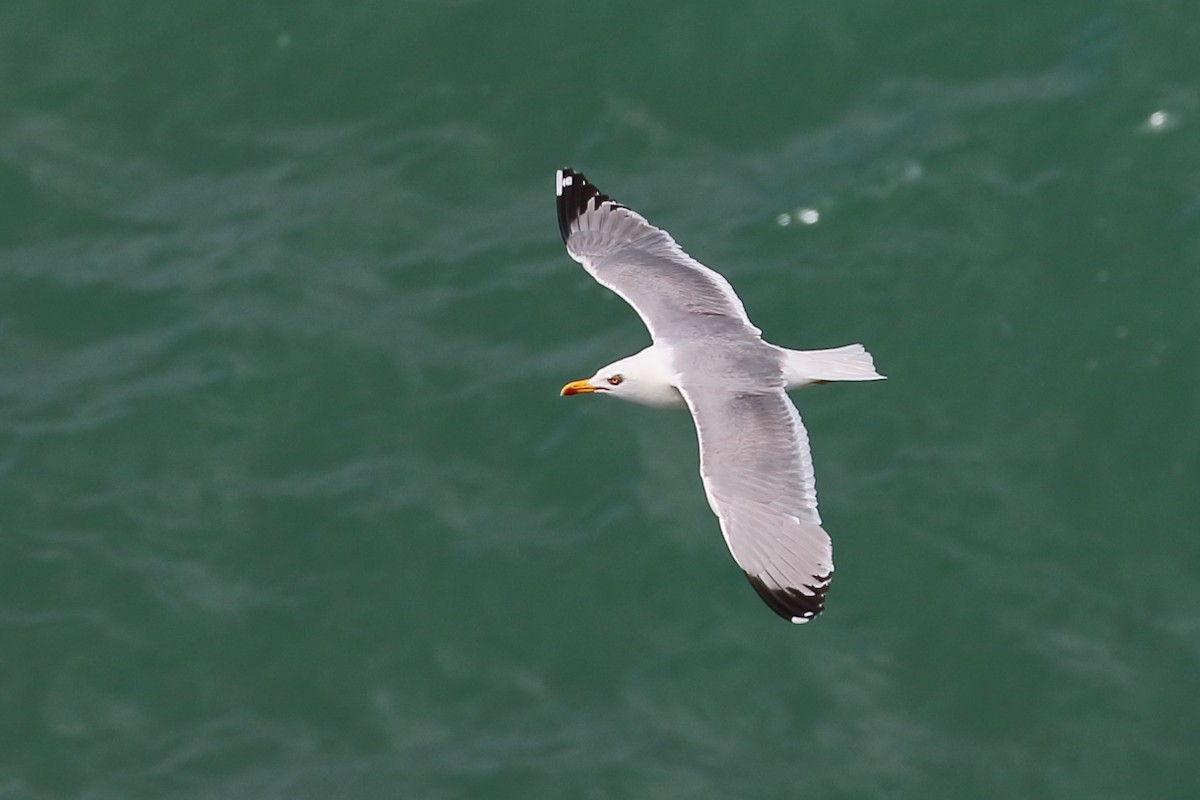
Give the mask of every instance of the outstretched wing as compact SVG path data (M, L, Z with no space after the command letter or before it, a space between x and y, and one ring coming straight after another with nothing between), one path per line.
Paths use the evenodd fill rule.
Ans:
M569 254L597 280L627 301L642 319L654 339L681 337L701 324L710 337L719 328L758 337L760 331L752 326L741 302L726 279L688 256L667 232L650 224L639 214L604 195L581 174L565 168L556 174L557 211L560 229Z
M685 379L680 389L693 415L699 438L701 473L709 504L718 517L729 550L757 592L775 612L795 623L804 623L821 612L833 572L831 540L820 525L808 435L794 406L782 388L753 392L733 392L705 385L689 388Z

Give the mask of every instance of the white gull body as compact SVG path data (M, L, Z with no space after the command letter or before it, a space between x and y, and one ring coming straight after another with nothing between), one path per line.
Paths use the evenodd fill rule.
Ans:
M580 173L565 168L555 175L559 226L569 254L596 279L630 303L648 328L654 343L640 352L599 369L591 378L566 384L561 394L602 393L650 406L689 408L696 426L700 448L700 470L706 494L732 555L762 599L779 615L795 623L807 622L821 612L833 571L831 542L820 522L807 432L786 391L815 383L880 380L870 355L859 343L827 350L794 351L765 342L726 279L688 256L667 233L599 191Z

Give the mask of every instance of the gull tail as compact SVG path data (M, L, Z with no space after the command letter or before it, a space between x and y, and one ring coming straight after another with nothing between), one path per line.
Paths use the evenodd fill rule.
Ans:
M784 375L789 390L814 383L837 381L864 381L885 379L876 371L871 354L860 344L853 344L831 349L802 351L780 348L784 354Z

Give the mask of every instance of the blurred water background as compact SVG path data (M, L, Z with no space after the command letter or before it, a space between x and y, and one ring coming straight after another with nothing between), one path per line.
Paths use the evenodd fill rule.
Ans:
M3 800L182 798L1195 798L1200 778L1200 10L1192 1L668 3L404 2L176 2L9 0L0 5L0 796ZM824 617L805 627L788 626L761 604L729 558L699 482L688 416L557 394L559 387L647 343L640 321L564 255L553 214L553 170L574 166L728 276L769 340L801 348L865 342L889 382L825 387L800 394L838 569Z

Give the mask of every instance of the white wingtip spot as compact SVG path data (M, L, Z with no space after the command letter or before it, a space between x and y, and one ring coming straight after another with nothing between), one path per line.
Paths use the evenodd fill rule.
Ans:
M573 181L573 176L567 176L564 180L563 172L561 169L556 172L556 196L562 196L564 187L572 185Z
M797 616L791 617L790 621L794 624L802 624L809 621L814 617L811 615L807 616Z

